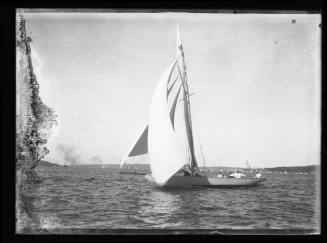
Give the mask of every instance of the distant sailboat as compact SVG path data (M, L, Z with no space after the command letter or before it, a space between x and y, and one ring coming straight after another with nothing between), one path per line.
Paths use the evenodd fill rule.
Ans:
M252 165L248 162L250 161L246 160L246 165L250 173L251 172L252 174Z
M124 164L127 158L139 155L148 154L150 163L151 173L144 177L159 186L170 187L197 186L213 187L254 186L266 179L248 178L237 179L235 178L215 178L204 175L200 172L195 154L193 136L188 83L187 79L183 48L178 28L177 30L177 57L163 74L160 79L155 89L151 102L149 120L122 160L120 167ZM175 123L175 113L178 101L182 101L181 110L183 110L182 118L184 122L183 128L177 127ZM182 128L185 132L187 149L184 152L176 134ZM181 99L178 98L182 95Z

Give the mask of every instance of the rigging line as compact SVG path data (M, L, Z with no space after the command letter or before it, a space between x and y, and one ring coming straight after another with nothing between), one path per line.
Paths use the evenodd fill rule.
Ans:
M185 74L183 78L183 74L182 76L181 71L179 65L177 66L178 70L181 77L183 87L184 91L184 104L185 102L184 109L184 113L186 108L187 118L185 121L185 122L189 124L187 125L186 126L187 131L188 129L187 136L191 136L189 138L189 147L191 155L191 168L196 167L198 167L196 160L196 158L194 152L194 144L193 137L192 126L190 110L190 104L188 95L189 96L187 84L185 78L186 80L186 73L184 72ZM185 71L185 65L183 65Z
M190 97L194 95L196 93L192 93L187 96ZM179 99L178 101L182 101L186 98L181 98L183 99Z
M184 131L186 132L185 136L183 136L183 141L185 148L185 153L187 161L187 162L186 166L187 165L190 167L188 168L192 168L192 158L190 148L187 132L188 131ZM183 111L185 108L183 105L182 107ZM183 85L181 83L180 89Z
M178 79L180 75L178 74L171 86L169 88L167 94L167 98L172 89ZM168 82L168 84L169 84L169 83Z
M183 101L185 98L185 100L187 104L188 113L187 111L188 117L188 122L190 126L191 134L192 132L192 125L190 111L190 106L188 98L189 96L187 84L185 79L186 79L185 75L183 79L183 77L180 70L179 65L177 65L180 77L181 77L181 79L184 91L184 96ZM184 67L185 69L185 66ZM192 136L193 138L193 135Z
M196 138L197 138L198 142L200 146L201 154L202 152L202 157L204 165L204 167L206 167L204 155L202 147L202 142L201 144L200 136L198 132L199 131L198 126L198 118L197 120L196 115L194 120L193 120L194 122L195 130L193 130Z
M183 77L180 70L179 65L177 65L178 71L179 71L179 75L181 78L182 83L184 91L186 90Z
M170 84L172 79L169 79L167 83L168 84ZM181 55L180 54L177 58L177 61L179 59ZM177 75L177 77L173 80L176 81L176 79L177 79L179 75ZM173 70L173 72L175 68L174 66ZM176 62L176 64L177 64L177 63Z
M186 103L188 111L188 121L190 129L190 131L192 139L192 144L193 142L193 137L191 113L191 111L189 97L194 94L189 94L187 82L186 77L186 69L185 62L183 62L183 67L185 71L184 74L184 80L181 73L179 65L177 65L183 86L184 92L184 98L181 99L186 101L183 102L187 101L186 102ZM195 156L194 151L194 144L192 146L195 163L195 167L199 166L197 165ZM184 56L183 54L182 52L182 56Z
M176 65L177 64L179 59L181 55L179 55L176 59L176 60L171 70L170 71L169 78L168 76L167 88L169 83L170 82L173 71L175 69Z
M192 160L192 167L197 168L198 166L194 152L194 145L192 127L191 111L189 98L189 94L187 80L186 64L185 64L183 48L182 45L179 46L180 54L182 57L182 63L181 63L183 70L183 75L181 75L181 73L179 65L177 65L179 73L180 73L183 84L184 92L184 97L186 97L185 101L184 102L184 106L186 106L186 113L185 118L187 125L186 123L186 128L188 131L189 143Z
M206 166L204 154L202 149L202 145L200 145L200 147L201 151L204 164L204 170L206 174Z
M190 165L188 166L191 166L191 161L192 161L191 157L190 150L188 143L188 139L186 137L185 142L186 151L187 159L188 163L186 163Z
M182 81L185 83L184 89L187 95L186 101L188 108L189 123L192 131L192 127L191 110L189 96L189 92L187 78L186 66L184 58L184 54L182 45L180 45L180 49L182 58L183 72L184 76ZM179 66L178 64L178 68L179 70Z

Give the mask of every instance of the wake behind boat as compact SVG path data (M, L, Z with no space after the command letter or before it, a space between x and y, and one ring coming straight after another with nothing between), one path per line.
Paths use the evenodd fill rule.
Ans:
M254 186L265 180L264 178L224 178L208 177L200 171L195 154L191 114L190 97L187 79L183 48L180 37L179 31L177 28L177 57L163 74L160 79L156 87L152 98L150 110L149 120L122 160L120 167L124 164L127 158L139 155L148 154L150 163L151 173L145 176L146 179L161 187L185 187L192 186L215 187L229 187ZM178 114L176 110L180 111Z

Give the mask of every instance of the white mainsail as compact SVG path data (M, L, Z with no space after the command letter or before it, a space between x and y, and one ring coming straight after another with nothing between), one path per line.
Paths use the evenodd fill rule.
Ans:
M149 121L130 148L121 161L120 169L129 157L146 154L149 155L152 176L155 182L159 185L164 185L168 180L172 176L183 167L188 164L192 170L196 170L198 166L195 158L193 140L189 95L188 89L184 56L179 30L177 28L177 46L176 59L162 75L157 85L152 98L151 104ZM177 138L181 133L175 133L175 126L174 122L175 116L175 112L180 92L183 96L183 104L182 108L184 112L183 118L185 129L185 134L187 138L186 151L184 145L182 150L182 143ZM168 103L170 94L174 86L175 92L171 107ZM173 72L177 73L177 77L172 78Z
M124 164L127 160L130 157L147 154L148 152L148 122L137 137L130 147L127 152L121 160L120 166L120 170ZM171 107L170 114L170 118L172 123L173 129L174 127L174 122L175 112L179 94L182 86L180 84L180 86L176 95L174 99L173 105ZM172 88L176 82L177 78L171 87ZM169 94L170 90L168 90Z
M130 147L127 152L121 160L119 169L121 169L124 164L130 156L131 157L141 155L148 154L148 123L147 123L137 137ZM173 127L174 129L174 120L176 107L178 99L182 86L182 84L180 84L169 113L171 121ZM167 92L166 96L168 97L169 94L172 89L180 78L178 75L177 77L171 85ZM167 81L167 85L169 83L170 79Z
M156 87L152 98L149 121L148 140L148 151L152 175L155 182L160 186L165 184L171 176L172 176L186 164L182 151L175 137L175 134L171 120L167 100L167 85L173 70L179 58L177 58L164 73Z

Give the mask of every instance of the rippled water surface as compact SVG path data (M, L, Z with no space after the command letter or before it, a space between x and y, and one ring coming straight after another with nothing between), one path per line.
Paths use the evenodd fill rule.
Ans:
M49 227L66 228L91 228L114 229L118 228L139 229L151 228L186 229L286 229L294 228L305 229L319 229L319 208L317 192L317 186L314 174L263 174L267 179L262 185L250 188L222 189L213 188L161 189L156 187L145 179L143 175L117 175L118 166L114 165L85 165L67 167L57 166L44 166L37 167L37 173L45 179L41 184L33 201L33 210Z

